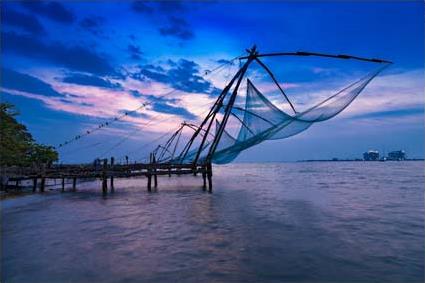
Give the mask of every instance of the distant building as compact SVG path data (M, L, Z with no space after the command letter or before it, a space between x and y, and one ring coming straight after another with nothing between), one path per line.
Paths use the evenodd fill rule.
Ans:
M404 150L399 150L397 151L393 151L388 153L387 161L388 160L395 160L399 161L407 159L406 158L406 154Z
M379 159L379 152L375 150L370 150L366 152L363 155L363 159L366 161L378 161Z

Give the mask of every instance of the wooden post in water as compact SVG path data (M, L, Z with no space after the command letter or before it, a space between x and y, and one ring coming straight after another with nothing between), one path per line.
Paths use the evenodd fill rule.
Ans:
M152 153L150 153L149 159L149 163L147 167L147 176L146 174L147 180L147 188L148 192L151 192L151 180L152 182L151 177L152 179L151 171L152 155Z
M108 160L106 158L103 160L103 164L102 181L102 191L105 195L107 192L107 164Z
M212 166L210 162L207 165L207 169L208 185L208 192L212 193Z
M154 187L157 188L158 184L157 175L156 164L155 166L156 162L156 158L154 153L153 155L153 162L154 170L153 168L154 174Z
M73 177L73 183L72 190L75 191L76 191L76 183L77 177Z
M197 176L197 168L196 164L194 164L192 169L193 173L193 176Z
M111 191L113 194L114 190L114 177L112 173L110 177L110 183ZM112 172L113 172L114 162L114 157L111 157L111 161L110 159L111 162L110 167Z
M202 170L203 185L203 189L205 192L206 188L206 174L207 176L206 171L206 167L204 166L203 165Z
M37 184L37 177L33 178L33 190L31 191L36 192Z
M62 185L61 192L64 192L65 188L65 179L66 178L62 177Z
M42 172L41 181L40 188L40 192L44 192L45 190L45 178L46 164L42 164Z
M148 173L147 176L147 186L148 192L151 192L151 179L152 177L150 173Z
M41 179L40 188L40 192L44 192L45 190L45 178L44 175Z

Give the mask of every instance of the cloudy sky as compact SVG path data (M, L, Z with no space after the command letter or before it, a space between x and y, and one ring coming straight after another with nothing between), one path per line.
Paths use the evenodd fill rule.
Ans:
M84 136L60 148L61 160L65 162L90 161L97 157L122 156L129 155L131 160L140 160L184 121L199 123L225 84L240 65L239 59L229 62L255 43L260 52L305 51L353 55L392 60L394 64L373 81L359 97L340 115L329 121L318 123L299 135L286 139L266 142L243 152L236 161L287 161L338 157L356 158L369 148L384 151L405 149L410 157L424 158L424 8L421 2L330 2L318 3L233 1L227 2L151 2L109 1L17 2L1 1L1 100L15 104L21 114L18 119L27 126L38 142L57 146L79 135ZM299 110L317 101L332 94L375 68L376 64L317 58L288 58L264 59ZM266 76L254 67L246 74L264 94L284 111L290 110Z

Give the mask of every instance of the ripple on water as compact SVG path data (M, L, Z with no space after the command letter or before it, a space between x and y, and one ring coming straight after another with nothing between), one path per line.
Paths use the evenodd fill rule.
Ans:
M234 164L214 168L214 194L202 192L202 179L191 176L175 178L160 177L158 193L146 193L146 179L116 180L116 194L103 197L99 194L100 182L80 183L77 192L60 193L56 191L2 200L2 282L231 282L340 282L349 281L376 282L422 282L424 278L424 219L423 162L374 163L354 162L316 162L312 163Z

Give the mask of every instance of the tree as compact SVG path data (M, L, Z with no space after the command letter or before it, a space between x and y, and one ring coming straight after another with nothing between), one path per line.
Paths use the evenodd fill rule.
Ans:
M32 136L28 131L25 125L19 123L15 118L19 114L14 106L8 103L0 103L0 166L29 166L33 164L50 163L58 160L58 154L53 147L39 144L35 142Z

